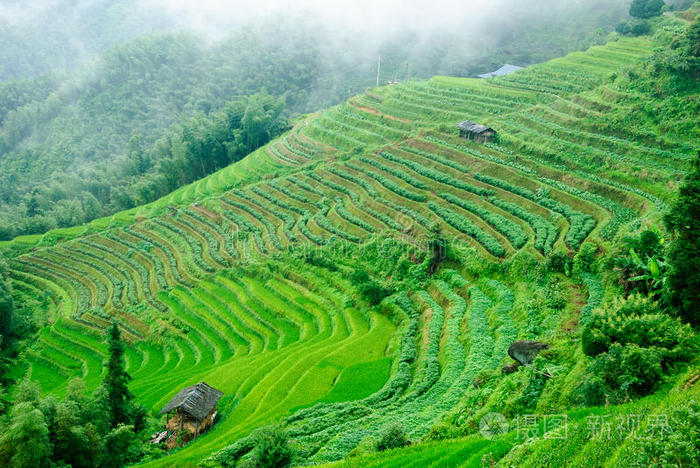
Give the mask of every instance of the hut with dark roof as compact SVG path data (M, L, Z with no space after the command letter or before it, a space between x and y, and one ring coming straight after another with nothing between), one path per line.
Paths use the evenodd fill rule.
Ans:
M184 388L174 396L160 412L160 414L168 413L166 428L170 436L167 445L176 445L177 435L180 435L180 439L183 443L193 439L210 428L214 422L217 414L217 404L223 393L203 382Z
M459 132L459 136L480 143L493 142L496 132L490 127L467 120L465 120L457 125Z

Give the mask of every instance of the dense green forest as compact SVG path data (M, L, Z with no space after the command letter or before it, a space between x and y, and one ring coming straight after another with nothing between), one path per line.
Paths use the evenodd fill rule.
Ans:
M153 32L172 30L177 27L177 18L167 16L154 4L132 0L48 0L30 5L20 0L4 0L0 6L0 81L4 82L40 76L57 72L65 72L87 64L100 53L116 45Z
M481 33L404 31L380 36L373 45L351 32L333 30L306 17L288 16L258 20L218 40L207 40L198 33L159 33L127 40L144 30L147 14L126 0L107 7L100 2L90 3L90 9L76 9L77 18L66 18L67 24L47 19L65 3L58 1L45 17L57 31L23 27L29 36L19 41L10 28L0 35L0 41L12 42L15 46L3 49L5 65L40 62L52 68L33 67L0 73L0 141L0 239L76 225L157 199L177 188L240 158L285 127L278 120L332 105L374 84L377 53L383 57L382 80L425 78L438 74L468 76L497 68L506 62L527 65L601 42L625 14L623 2L601 9L552 3L551 8L533 13L524 8L518 18L502 16L488 19L495 35L481 37ZM263 92L286 104L280 115L266 115L265 138L252 138L242 143L229 133L234 129L247 132L242 123L222 123L219 112L226 106L248 108L248 96ZM81 35L72 42L92 44L92 54L81 63L55 63L41 59L47 54L65 62L75 51L43 51L48 37L51 43L67 43L74 20ZM237 147L226 156L203 166L175 147L184 145L204 147L189 138L217 141L210 144ZM42 56L36 58L16 47L18 41ZM249 112L260 113L259 105L254 103ZM150 30L169 29L155 23Z

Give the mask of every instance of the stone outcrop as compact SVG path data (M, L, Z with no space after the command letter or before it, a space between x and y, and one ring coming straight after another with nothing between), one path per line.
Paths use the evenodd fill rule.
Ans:
M544 349L548 349L549 345L541 342L528 340L519 340L512 343L508 350L508 355L522 365L527 365L533 362L538 353Z

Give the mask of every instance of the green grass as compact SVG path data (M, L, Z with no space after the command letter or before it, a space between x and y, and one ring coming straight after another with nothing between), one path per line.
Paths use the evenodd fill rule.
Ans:
M340 374L337 381L329 393L319 400L320 403L331 403L355 400L364 398L379 390L389 377L391 361L388 357L373 362L369 362L355 365L345 368Z

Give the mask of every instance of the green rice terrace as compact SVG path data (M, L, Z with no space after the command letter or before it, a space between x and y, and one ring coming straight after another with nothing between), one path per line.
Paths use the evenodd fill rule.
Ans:
M42 392L62 396L71 377L80 376L91 390L100 384L107 353L103 332L115 316L124 337L131 392L154 416L182 387L203 381L223 392L218 420L211 430L184 447L147 463L151 466L229 465L249 452L251 430L274 423L284 428L301 464L337 463L341 466L482 466L497 462L509 466L614 466L631 456L634 439L618 433L606 441L587 437L587 418L605 413L650 415L688 405L700 386L686 384L698 369L679 367L680 377L665 382L665 392L611 406L575 406L569 398L586 373L586 357L579 344L583 325L614 291L598 271L581 269L585 259L610 253L622 236L662 222L699 148L696 135L661 134L654 126L629 128L608 115L654 98L624 86L624 74L651 57L659 38L623 38L500 77L479 79L440 76L370 89L343 104L296 120L292 129L240 161L155 202L78 227L18 238L0 245L9 253L9 278L17 300L44 304L51 325L43 329L12 374L39 382ZM559 442L539 423L540 436L523 445L515 421L520 414L568 414L568 439ZM500 374L515 340L538 340L549 344L536 369ZM401 424L414 445L377 454L365 447L391 424ZM495 142L480 144L458 137L456 124L466 119L488 125L498 133ZM505 414L512 427L492 440L479 435L481 417L493 411ZM447 259L436 263L429 255L436 238L446 240ZM570 259L563 270L545 271L552 258ZM368 284L385 292L377 298L367 292Z

